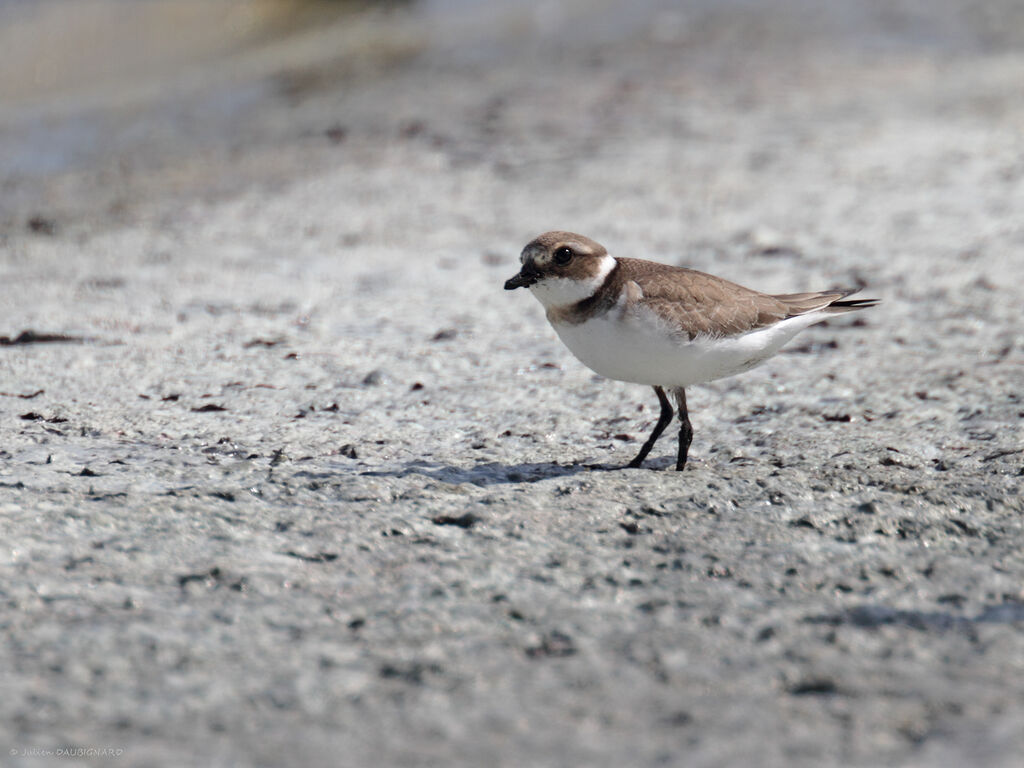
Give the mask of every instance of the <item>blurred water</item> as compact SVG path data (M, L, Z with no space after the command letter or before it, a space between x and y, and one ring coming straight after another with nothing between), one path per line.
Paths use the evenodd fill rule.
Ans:
M702 51L709 71L731 58L736 41L772 47L785 57L787 48L810 41L869 52L917 48L956 54L1019 47L1024 43L1024 4L1013 0L521 0L418 0L364 3L337 0L0 0L0 181L13 197L32 194L28 180L109 164L140 146L165 147L216 140L252 120L266 100L300 92L312 84L336 86L352 67L385 72L397 65L484 63L512 67L525 60L572 55L588 55L625 40L648 44L673 40L690 51ZM728 34L733 25L744 30L738 35Z
M273 77L288 69L314 65L319 60L344 54L345 35L333 36L340 48L334 48L324 30L343 27L362 12L360 5L342 0L17 0L0 0L0 178L7 192L0 211L22 208L18 198L41 197L38 184L64 173L111 166L143 147L168 149L189 144L199 146L228 134L281 86Z
M184 72L229 67L234 59L316 31L321 49L305 51L310 59L346 54L344 35L323 34L333 28L341 32L361 16L373 14L379 23L375 35L388 25L417 29L425 53L463 58L498 58L524 49L555 48L570 50L591 47L638 35L669 37L692 34L707 17L720 21L756 19L769 33L788 26L796 37L818 37L864 48L924 47L948 51L964 51L1024 44L1024 6L1013 0L621 0L425 0L358 2L341 0L0 0L0 109L3 113L59 98L78 103L103 90L134 93L158 83L172 82Z

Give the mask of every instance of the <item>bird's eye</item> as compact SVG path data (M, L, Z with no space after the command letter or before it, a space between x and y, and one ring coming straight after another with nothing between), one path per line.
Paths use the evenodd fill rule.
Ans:
M554 263L560 266L566 265L570 262L574 255L572 249L566 246L558 248L554 253L553 258Z

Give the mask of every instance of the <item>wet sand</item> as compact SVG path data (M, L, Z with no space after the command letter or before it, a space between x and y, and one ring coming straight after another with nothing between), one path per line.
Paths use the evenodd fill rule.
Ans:
M51 766L60 747L124 750L82 765L360 765L1015 766L1024 750L1024 585L1022 471L1024 124L1023 64L1012 7L839 4L817 14L795 1L766 12L755 3L652 13L615 36L576 17L523 16L491 47L442 43L369 69L320 58L300 71L284 65L250 75L252 101L215 119L195 96L138 113L168 131L108 145L113 164L84 162L31 178L4 169L8 198L0 244L0 415L7 427L0 455L5 694L0 701L0 739L12 765ZM619 254L685 264L776 293L856 284L884 301L877 309L811 329L761 369L689 392L695 438L687 471L671 472L673 440L658 444L646 470L623 470L657 416L649 389L597 379L568 355L527 293L501 291L526 240L551 227L583 231Z

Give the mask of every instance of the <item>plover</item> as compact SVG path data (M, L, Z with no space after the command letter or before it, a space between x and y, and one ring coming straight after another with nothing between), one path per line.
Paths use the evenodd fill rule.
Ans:
M652 432L628 467L639 467L674 416L666 390L672 392L681 422L676 469L684 469L692 436L684 388L748 371L776 353L804 328L835 315L875 306L877 299L843 300L856 290L840 290L774 295L762 293L703 272L644 260L612 257L602 245L584 236L566 231L550 231L534 239L521 251L521 271L504 284L506 291L527 286L545 308L547 319L567 348L586 366L606 378L652 386L660 403L660 415Z

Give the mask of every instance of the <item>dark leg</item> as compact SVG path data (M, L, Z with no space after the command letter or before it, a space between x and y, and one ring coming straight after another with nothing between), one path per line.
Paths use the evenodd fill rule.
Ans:
M660 415L652 433L642 447L639 454L626 466L630 468L639 468L647 456L660 436L671 421L673 414L673 410L665 393L662 387L658 386L654 386L653 388L658 397L661 409Z
M692 441L693 431L689 420L684 388L679 387L672 390L678 407L678 415L681 423L679 436L678 455L676 469L678 471L682 470L686 464L689 447Z

